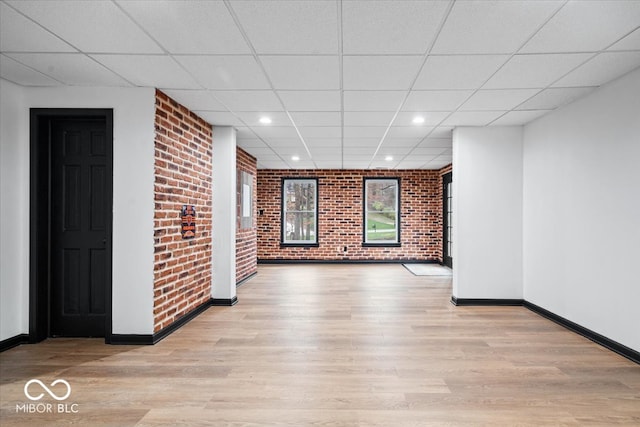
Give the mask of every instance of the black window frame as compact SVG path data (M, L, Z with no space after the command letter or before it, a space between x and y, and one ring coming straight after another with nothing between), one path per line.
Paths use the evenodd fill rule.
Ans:
M389 177L363 177L362 198L362 247L402 247L401 234L401 178L396 176L391 176ZM396 241L394 242L389 241L381 242L368 242L367 239L367 181L396 181L397 185L396 216L397 228Z
M283 177L281 180L281 207L280 211L281 215L280 228L280 247L319 247L319 181L317 177L298 177L293 176L289 177ZM315 185L315 240L308 243L302 242L288 242L285 240L286 222L285 201L286 181L314 181Z

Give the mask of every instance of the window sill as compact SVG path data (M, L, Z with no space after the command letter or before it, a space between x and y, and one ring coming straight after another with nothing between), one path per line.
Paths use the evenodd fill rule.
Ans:
M306 248L319 247L319 243L287 243L281 242L280 244L280 248L301 247Z
M394 243L390 242L382 243L373 243L363 242L361 247L401 247L401 243Z

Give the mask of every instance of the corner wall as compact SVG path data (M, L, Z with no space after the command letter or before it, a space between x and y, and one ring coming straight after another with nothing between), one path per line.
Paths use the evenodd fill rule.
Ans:
M155 105L155 191L154 240L155 246L153 299L154 333L170 325L179 318L209 301L211 297L211 268L212 256L211 239L212 217L212 129L209 124L162 92L156 89ZM184 239L181 232L181 210L184 205L195 205L195 238Z
M640 352L640 312L638 305L640 292L640 68L605 86L589 95L524 127L524 296L527 301Z
M522 127L494 127L480 128L460 127L453 132L453 296L457 298L480 299L522 299Z
M258 216L258 256L259 260L372 261L442 261L442 189L440 173L435 170L258 170L258 210L264 210L264 214ZM398 177L401 181L401 247L363 247L363 181L364 177ZM318 177L319 247L280 247L281 234L281 180L285 177ZM347 246L347 252L336 250Z

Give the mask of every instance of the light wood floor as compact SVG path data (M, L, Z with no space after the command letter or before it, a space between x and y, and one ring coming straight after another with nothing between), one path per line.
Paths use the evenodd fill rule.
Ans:
M451 278L414 276L399 265L261 266L258 275L238 289L239 304L233 307L213 307L155 346L106 346L99 340L52 339L37 345L26 345L1 353L1 425L162 426L320 425L325 426L519 425L640 425L640 366L633 363L521 307L455 307L450 304ZM24 384L34 377L48 384L59 377L70 382L72 393L65 403L77 403L78 414L16 414L16 404L25 403ZM31 395L43 391L33 384ZM47 395L41 402L55 402Z

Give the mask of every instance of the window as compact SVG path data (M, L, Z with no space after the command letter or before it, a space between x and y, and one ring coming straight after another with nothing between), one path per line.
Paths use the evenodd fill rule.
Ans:
M282 245L313 246L318 246L317 233L317 179L290 179L284 178L282 185Z
M398 178L365 178L364 183L364 245L377 246L400 246L400 241L399 210L400 200L400 182Z

